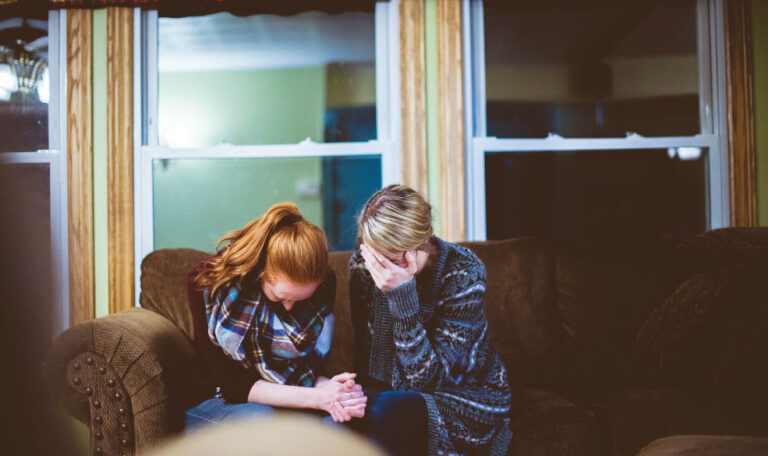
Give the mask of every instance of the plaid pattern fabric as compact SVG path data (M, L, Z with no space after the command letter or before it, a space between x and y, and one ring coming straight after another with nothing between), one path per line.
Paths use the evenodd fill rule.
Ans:
M263 379L274 383L304 386L313 386L320 365L326 360L330 348L333 329L333 316L331 306L319 297L319 292L308 300L296 303L289 313L282 304L269 301L261 291L253 293L236 284L228 287L223 287L212 297L208 289L203 294L208 325L208 335L213 344L220 347L226 355L239 362L247 369L255 368Z

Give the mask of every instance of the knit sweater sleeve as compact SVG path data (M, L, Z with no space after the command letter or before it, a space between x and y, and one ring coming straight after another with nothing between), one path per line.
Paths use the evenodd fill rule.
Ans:
M397 389L420 390L430 390L448 384L459 384L462 373L470 371L477 361L478 351L487 329L487 323L483 305L486 279L485 266L478 260L474 262L465 262L446 269L440 281L434 313L427 326L422 319L415 279L385 293L394 320L393 331L396 359L402 373Z

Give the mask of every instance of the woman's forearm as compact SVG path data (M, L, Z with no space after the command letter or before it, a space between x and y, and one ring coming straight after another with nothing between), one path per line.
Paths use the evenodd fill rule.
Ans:
M322 409L322 406L315 388L307 387L284 385L273 383L263 380L259 380L254 383L249 392L248 397L248 402L252 402L259 403L276 407L297 408Z

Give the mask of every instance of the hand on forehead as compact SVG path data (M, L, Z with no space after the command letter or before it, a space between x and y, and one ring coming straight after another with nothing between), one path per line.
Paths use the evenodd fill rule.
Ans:
M366 268L369 272L377 286L383 290L393 289L413 278L417 271L417 266L414 252L406 252L402 264L395 264L380 253L371 248L364 243L361 247L361 252L364 259Z
M361 246L361 252L366 260L372 260L379 263L383 266L393 266L400 262L403 257L402 253L398 254L388 253L390 254L385 254L367 244L363 243Z

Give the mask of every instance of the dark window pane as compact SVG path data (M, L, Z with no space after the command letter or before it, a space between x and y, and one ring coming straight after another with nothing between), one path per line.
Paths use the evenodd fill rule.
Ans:
M606 2L586 7L575 2L573 7L511 7L500 10L492 5L485 8L487 135L499 137L546 137L550 132L566 137L623 137L630 131L646 136L694 135L700 132L696 13L695 0L673 2L659 1L611 4Z
M0 152L21 152L48 149L48 104L49 98L48 43L47 21L17 18L0 21Z
M357 156L351 157L275 158L223 159L193 159L153 160L154 199L154 248L189 247L212 252L217 240L229 230L240 228L263 213L273 204L284 201L295 202L305 218L323 228L333 248L337 250L351 249L356 235L354 218L369 196L381 187L381 160L379 156ZM190 226L190 216L197 221Z
M668 241L674 242L707 229L707 155L705 149L690 148L639 150L512 152L486 154L487 239L497 239L533 235L568 239L589 244L612 244L633 243L637 245Z
M17 318L30 324L26 325L25 333L29 342L25 355L36 361L42 361L52 334L52 275L49 164L1 164L0 169L0 218L2 222L0 249L3 253L0 262L0 268L10 288L2 290L5 304L12 306Z
M158 132L160 145L171 147L205 147L224 143L238 145L291 144L310 138L316 142L365 141L376 139L375 18L373 13L353 12L333 14L311 11L292 16L260 15L237 17L225 12L206 16L159 19L158 84Z

